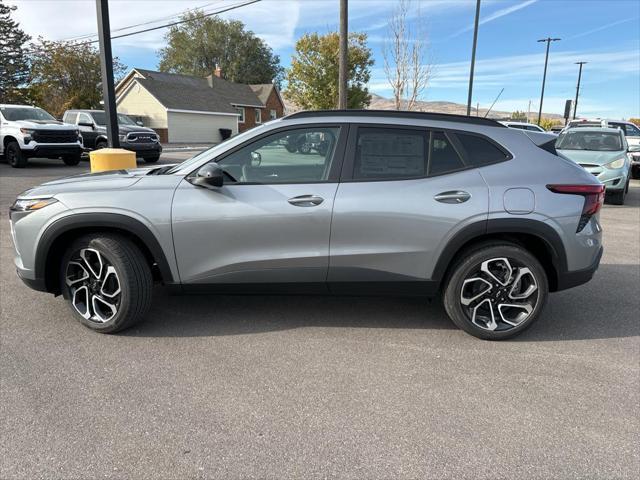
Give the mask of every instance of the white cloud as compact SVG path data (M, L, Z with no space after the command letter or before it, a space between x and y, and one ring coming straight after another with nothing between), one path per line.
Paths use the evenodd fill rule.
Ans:
M605 30L618 25L633 21L637 23L640 19L640 17L631 17L633 18L628 18L617 21L603 25L593 29L588 30L570 37L566 40L570 40L587 36L600 31Z
M493 13L486 16L482 16L482 5L481 8L481 16L479 20L479 25L485 24L505 16L509 15L539 1L537 0L527 0L523 2L518 4L498 10ZM474 24L473 23L468 26L452 34L449 38L452 38L460 35L468 31L473 30Z

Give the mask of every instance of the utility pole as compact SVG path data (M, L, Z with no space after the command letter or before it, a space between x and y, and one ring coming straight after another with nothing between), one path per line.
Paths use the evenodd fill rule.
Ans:
M545 39L540 39L536 42L546 42L546 52L543 78L541 94L537 124L540 125L543 105L543 100L545 87L546 77L548 62L550 43L556 41L560 41L560 38L554 38L548 37Z
M339 77L338 81L339 85L338 91L339 95L338 108L342 110L347 109L347 82L348 60L348 0L340 0L340 21L339 44Z
M96 0L99 45L100 49L100 58L103 96L106 119L106 128L107 132L108 146L112 148L119 148L119 142L117 116L115 100L115 92L113 74L113 66L111 45L108 0Z
M574 63L579 65L579 72L576 90L576 95L574 104L573 115L573 119L577 118L576 117L577 107L579 94L581 79L582 69L584 64L588 63L589 62L582 61L580 62L576 62Z
M528 106L527 119L527 123L530 123L531 106L531 100L529 100Z
M477 41L479 23L480 7L481 0L477 0L476 7L474 27L474 31L470 72L469 84L468 93L467 112L467 116L470 116L471 112L472 98L473 82Z

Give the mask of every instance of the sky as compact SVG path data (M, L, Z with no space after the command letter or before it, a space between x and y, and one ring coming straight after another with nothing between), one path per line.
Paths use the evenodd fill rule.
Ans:
M545 44L536 41L549 36L563 39L551 44L543 111L563 114L565 100L574 98L578 73L577 61L585 61L577 115L616 118L640 117L640 0L482 0L473 96L473 103L488 108L503 88L505 89L493 109L504 111L528 111L537 112L543 75ZM466 103L476 0L411 0L409 18L413 29L420 32L428 42L427 60L432 66L433 76L421 100ZM222 14L223 18L240 20L279 55L283 66L289 66L296 40L306 32L324 33L337 30L339 18L339 0L263 0ZM64 40L97 32L94 0L4 0L19 7L14 14L24 30L34 38L41 36L49 40ZM349 31L365 32L375 60L369 87L371 92L390 98L391 91L384 74L382 52L388 30L388 20L397 5L396 0L349 0ZM184 10L197 8L207 11L241 3L245 0L110 0L111 31L152 20L165 19L165 23L176 20ZM114 40L113 51L126 66L154 69L158 66L158 51L164 44L166 29Z

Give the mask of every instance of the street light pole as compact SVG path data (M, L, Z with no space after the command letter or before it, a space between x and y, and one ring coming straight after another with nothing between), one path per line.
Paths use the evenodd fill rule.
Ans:
M542 86L538 117L537 124L540 125L543 105L544 92L545 88L546 77L548 62L550 43L552 42L562 40L559 38L552 38L548 37L545 39L540 39L536 41L541 42L546 42L546 52L544 69Z
M339 97L338 104L338 108L342 110L347 109L347 81L348 59L348 0L340 0L340 21L339 44L339 68L338 91Z
M479 22L480 6L481 0L477 0L476 7L474 29L473 43L472 50L472 56L470 70L469 86L468 93L467 112L467 116L470 116L471 110L472 98L473 82L474 72L477 41Z
M577 108L579 93L581 80L581 76L582 70L584 64L588 63L589 62L582 61L580 62L576 62L574 63L579 65L579 74L577 84L575 102L574 101L573 119L577 118L576 117Z
M115 101L115 94L113 74L113 66L111 45L108 0L96 0L99 45L100 49L100 56L103 96L106 121L106 130L108 142L108 146L112 148L119 148L119 142L117 116Z

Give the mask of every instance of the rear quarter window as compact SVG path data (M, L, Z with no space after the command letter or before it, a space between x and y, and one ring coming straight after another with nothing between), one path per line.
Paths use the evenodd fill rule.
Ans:
M464 151L465 157L465 161L472 166L478 167L503 161L512 157L490 141L482 137L475 135L463 134L457 133L456 136Z

